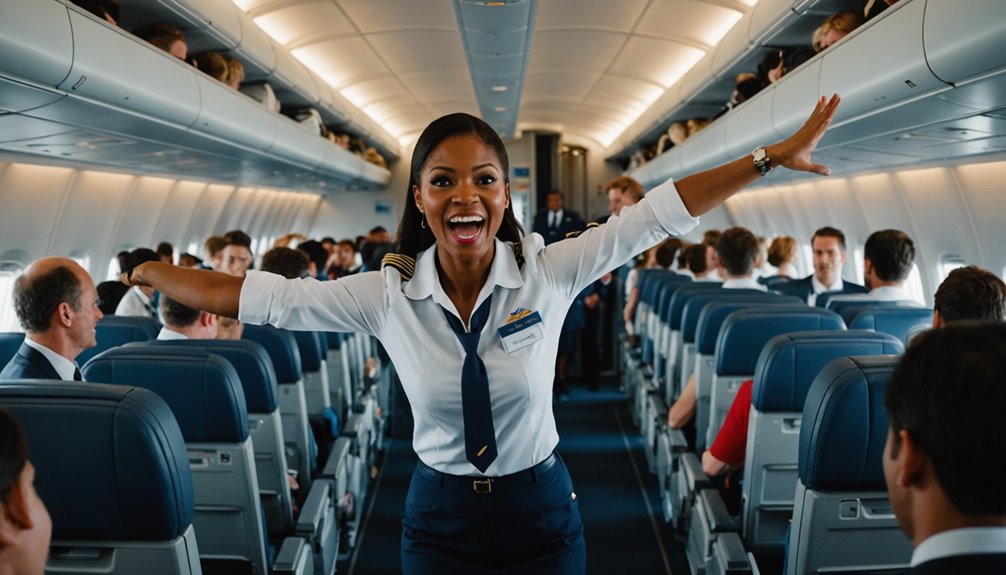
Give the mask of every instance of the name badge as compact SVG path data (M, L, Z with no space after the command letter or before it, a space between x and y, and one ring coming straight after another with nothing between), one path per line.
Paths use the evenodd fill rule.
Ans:
M510 315L513 319L497 330L504 349L508 354L544 339L545 335L542 320L538 312L519 313ZM522 311L529 312L529 310Z

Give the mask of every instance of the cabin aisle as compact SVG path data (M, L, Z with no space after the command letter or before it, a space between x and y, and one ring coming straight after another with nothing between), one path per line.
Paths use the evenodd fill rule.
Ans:
M588 573L607 573L636 572L653 574L688 573L682 544L674 540L669 526L663 522L659 507L659 492L655 476L648 472L639 434L632 426L624 397L612 381L602 382L601 391L593 393L576 386L570 396L555 407L560 438L559 451L571 472L584 526L587 549ZM416 461L409 439L388 439L384 461L372 496L365 508L364 525L354 554L338 564L338 573L369 575L401 573L400 554L401 520L408 483Z

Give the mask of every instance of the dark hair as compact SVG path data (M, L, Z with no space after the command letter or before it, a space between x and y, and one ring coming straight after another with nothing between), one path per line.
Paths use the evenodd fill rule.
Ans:
M119 268L119 273L123 273L125 269L127 260L130 252L128 250L124 250L117 253L116 257Z
M119 303L124 295L128 292L129 287L117 280L112 280L99 283L96 287L99 302L98 307L104 315L114 315Z
M1006 320L1006 284L993 273L975 266L968 266L953 270L941 284L937 290L934 299L934 306L943 322L951 322L963 320Z
M119 8L116 0L71 0L73 4L78 6L96 16L104 20L108 16L117 21L119 20Z
M707 264L706 253L709 246L704 243L698 243L688 246L685 250L685 255L689 270L696 274L705 272L707 269Z
M50 327L52 317L60 304L65 302L75 311L79 311L82 286L76 274L67 266L59 266L44 274L33 276L20 275L15 282L13 293L16 314L24 330L29 333L45 333Z
M261 265L262 271L274 273L282 276L288 279L301 278L308 272L310 261L308 254L300 250L286 247L276 247L271 249L263 255Z
M337 243L335 239L334 238L330 236L326 236L320 240L322 244L328 243L335 244Z
M28 461L28 446L24 433L14 416L5 408L0 405L0 506L6 507L10 501L13 489L18 483Z
M160 262L160 257L156 252L148 248L138 248L129 253L129 254L126 258L125 266L122 271L127 274L136 267L147 262Z
M663 268L668 268L674 263L674 259L677 252L683 248L684 242L677 238L669 238L660 244L656 251L655 258L658 265Z
M748 229L741 227L732 227L722 232L716 244L716 251L720 261L729 274L733 276L742 276L751 274L760 249L757 237Z
M311 262L314 263L319 273L324 273L326 265L329 255L326 249L322 246L320 242L313 240L309 240L299 244L297 250L307 255Z
M196 67L201 71L215 79L226 84L230 79L230 66L228 61L221 53L214 51L209 51L195 55L193 58L196 63Z
M793 260L796 254L797 245L795 238L788 236L782 236L774 238L768 250L768 262L773 266L778 267Z
M898 432L906 430L920 449L930 460L940 486L952 505L965 516L1006 515L1006 491L1001 488L1000 480L1006 473L1006 419L1002 415L1002 406L1006 404L1006 387L1001 377L1006 371L1006 325L998 322L962 322L927 332L916 338L903 355L889 385L886 398L889 425L895 436L892 455L896 456L901 444ZM978 478L973 471L975 462L982 462L982 471Z
M422 222L425 217L419 210L414 200L413 188L420 186L420 173L426 164L430 155L442 142L453 137L465 135L475 135L494 152L500 162L505 184L509 182L509 163L506 148L499 136L486 122L474 116L464 113L454 113L439 118L426 127L416 143L411 162L409 183L405 195L405 208L398 229L398 253L412 257L433 245L435 239L428 227L423 227ZM519 243L523 235L523 230L514 215L512 203L505 209L504 219L496 235L499 240Z
M703 234L702 244L703 243L712 247L715 249L717 243L722 233L719 229L711 229L705 231Z
M131 31L134 35L162 50L166 52L170 51L171 46L177 41L185 42L185 38L180 29L170 24L156 23L143 26Z
M351 248L355 253L360 251L356 243L352 240L347 238L348 239L343 239L337 242L338 246ZM364 242L365 246L368 242Z
M166 296L161 295L159 307L166 325L177 327L187 327L196 323L200 316L200 310L188 307Z
M386 233L387 229L382 226L376 226L370 230L369 233L371 234L382 233Z
M908 277L915 259L915 252L914 243L908 235L901 231L892 229L876 231L868 237L864 247L864 258L870 261L878 278L883 281L901 281Z
M162 242L157 245L155 252L160 256L174 256L174 249L171 243L167 242Z
M250 250L252 243L252 239L248 234L241 230L233 230L224 234L223 236L226 240L228 245L232 245L246 247Z
M229 243L226 237L220 236L210 236L204 243L204 249L208 257L211 258L223 251Z
M828 226L825 226L815 231L811 238L811 245L813 245L813 241L818 237L835 237L839 242L843 251L846 250L846 241L844 233L836 228Z

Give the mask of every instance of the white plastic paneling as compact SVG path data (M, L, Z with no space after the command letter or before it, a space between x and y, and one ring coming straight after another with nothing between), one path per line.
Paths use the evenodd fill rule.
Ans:
M686 174L694 173L734 159L726 154L726 135L725 122L714 122L697 134L690 136L681 149L681 170Z
M840 122L900 101L918 96L944 86L933 74L927 65L923 48L922 28L925 2L913 0L859 33L850 41L841 43L824 52L821 62L820 91L825 94L840 93L844 99L836 115L835 122Z
M150 247L154 240L154 232L161 212L178 180L153 177L141 177L135 183L126 203L121 209L121 214L112 244L110 257L125 246Z
M0 245L5 247L1 250L18 249L27 252L32 260L48 255L50 235L57 225L63 204L76 173L70 169L20 164L9 164L0 173L0 216Z
M201 20L210 34L221 41L224 47L231 49L237 47L242 38L242 29L239 17L240 12L233 2L216 0L180 0L175 3L181 7L189 10Z
M1006 67L1006 3L1001 0L970 0L965 3L952 0L928 0L925 4L924 36L925 54L929 66L936 75L945 82L951 83Z
M772 113L772 125L775 129L775 133L781 137L787 137L801 127L810 115L822 93L819 87L819 79L821 72L821 61L819 58L805 64L793 72L785 76L770 88L774 91ZM844 107L845 101L843 92L843 101L840 110Z
M171 191L169 197L158 216L157 223L153 229L149 247L153 247L161 241L169 241L178 247L185 238L185 233L188 226L187 222L192 216L202 194L206 191L208 184L196 181L178 181Z
M198 118L192 128L251 149L264 152L270 148L275 138L275 123L273 119L274 113L266 109L254 101L231 89L227 86L205 75L197 74L201 105Z
M275 44L274 48L277 64L270 81L275 83L274 87L286 87L297 92L308 101L309 105L313 105L318 102L319 94L315 80L302 63L296 59L280 45Z
M389 170L367 162L363 162L361 174L361 179L365 182L382 186L387 185L391 178L391 174Z
M64 204L58 214L60 219L53 229L53 237L49 250L52 255L66 255L77 253L89 256L92 263L91 273L102 278L107 270L95 268L103 266L115 252L112 247L115 231L115 222L121 208L129 198L129 194L136 180L135 176L101 172L83 171L76 174Z
M752 14L749 12L730 29L713 50L712 70L717 77L723 77L725 71L734 65L752 46L748 36L748 30ZM766 3L771 0L761 0Z
M227 231L214 229L216 224L230 197L235 192L235 187L227 185L212 184L207 186L187 221L184 235L186 239L195 237L201 251L203 243L209 236Z
M698 61L679 81L682 98L687 99L693 98L699 92L710 84L716 80L713 74L713 53L709 52Z
M276 114L271 118L274 124L276 136L269 153L278 156L283 159L300 164L307 168L312 169L322 164L325 158L325 147L335 145L318 135L309 133L299 124L284 116Z
M760 0L750 12L750 24L748 30L750 43L759 44L764 43L768 37L790 24L796 19L797 15L792 8L792 0Z
M0 115L0 142L15 142L54 136L74 131L75 128L59 123L36 119L14 114ZM2 90L3 83L0 81L0 90Z
M30 2L4 2L0 24L0 76L20 78L45 86L56 87L67 77L74 54L73 38L67 8L55 0L34 0ZM0 98L0 108L5 106Z
M997 273L1006 267L1006 250L1001 249L1004 240L1003 229L1004 197L1002 193L1002 183L1006 178L1006 161L961 166L954 168L955 176L958 181L977 235L977 240L982 249L982 256L980 261L971 262Z
M744 102L743 106L731 112L725 117L717 121L725 124L725 144L726 154L730 157L738 157L749 153L757 147L771 144L779 139L777 134L771 128L772 124L773 102L776 92L772 90L766 90L757 95L751 100Z
M239 13L238 17L241 25L241 42L238 48L241 54L245 58L246 70L246 77L251 80L263 79L272 73L277 64L273 40L244 13Z
M74 52L73 65L69 76L59 87L67 92L102 102L118 108L128 109L162 121L188 126L195 121L199 108L199 93L193 68L185 63L123 31L111 28L74 12L70 14L74 40Z

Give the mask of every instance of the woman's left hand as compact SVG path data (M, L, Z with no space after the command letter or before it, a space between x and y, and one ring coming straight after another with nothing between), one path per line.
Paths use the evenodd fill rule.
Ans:
M830 175L830 170L825 165L813 163L812 154L831 121L841 100L835 93L829 100L823 97L819 100L813 112L803 126L795 133L787 139L769 148L768 154L774 166L783 166L796 171L805 171L825 175Z

